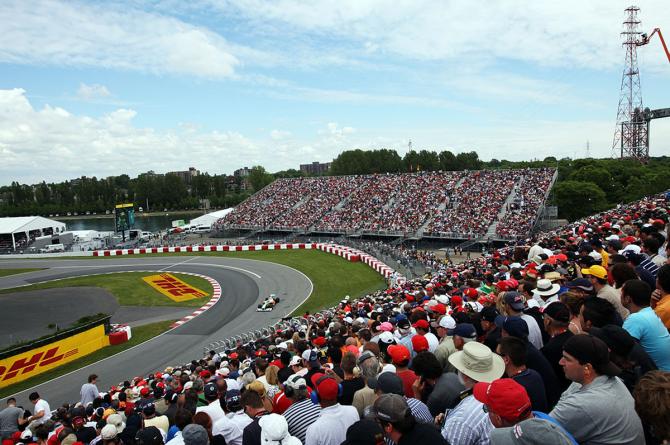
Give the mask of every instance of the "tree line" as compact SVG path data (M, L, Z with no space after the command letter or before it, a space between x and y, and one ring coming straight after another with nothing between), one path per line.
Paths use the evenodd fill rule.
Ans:
M386 149L372 150L353 149L341 152L333 161L328 175L344 175L436 171L553 167L558 170L558 178L549 202L559 207L559 217L572 220L656 193L670 189L670 157L654 157L645 165L632 160L606 159L577 159L548 157L544 159L518 162L494 159L483 162L475 151L455 154L447 150L439 152L430 150L410 151L401 157L395 150ZM158 175L144 174L132 179L127 174L101 179L84 177L73 181L28 185L15 182L8 186L0 187L0 216L11 216L63 214L67 212L102 212L112 209L116 203L130 202L149 210L179 210L200 208L200 201L207 198L213 208L232 207L278 178L292 178L306 176L302 171L292 169L271 173L261 166L254 166L247 177L202 174L192 177L188 185L180 176L173 174Z

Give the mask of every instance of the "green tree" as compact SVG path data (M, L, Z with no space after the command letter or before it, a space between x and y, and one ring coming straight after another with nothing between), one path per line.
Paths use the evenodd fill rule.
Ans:
M603 190L599 186L592 182L578 181L571 180L556 184L553 190L554 202L558 207L560 216L571 221L597 212L606 209L608 205L606 196Z
M264 167L260 166L253 166L249 176L249 180L254 190L258 191L273 181L273 176L266 171Z

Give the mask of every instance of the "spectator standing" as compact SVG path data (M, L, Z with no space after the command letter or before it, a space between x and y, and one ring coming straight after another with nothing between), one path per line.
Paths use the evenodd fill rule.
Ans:
M670 418L670 373L656 370L648 372L639 381L634 392L635 408L641 420L645 430L646 442L649 445L658 445L670 443L670 424L667 419Z
M670 329L670 264L667 264L658 269L656 281L656 289L652 295L652 302L651 306L662 321L666 328Z
M88 376L87 383L82 385L80 392L80 400L81 404L85 407L89 404L93 402L99 395L99 391L96 385L98 378L97 374L92 374Z
M624 320L628 317L629 312L621 303L620 293L609 284L607 270L601 266L597 265L594 265L589 268L581 269L581 273L591 280L591 282L596 292L596 296L599 298L603 298L613 304L621 319Z
M637 339L659 369L670 372L670 335L660 319L650 307L652 290L643 280L629 280L624 283L621 293L622 304L630 311L631 315L624 321L623 328L636 339Z
M521 339L514 337L505 337L501 339L496 351L502 358L505 364L505 375L519 384L524 388L530 399L533 410L547 413L548 407L546 391L543 379L538 372L532 369L528 369L526 365L526 345Z
M574 335L569 329L570 323L570 311L564 303L560 302L554 302L543 309L544 327L550 338L541 351L552 367L559 382L561 393L572 383L565 377L562 366L559 363L562 357L563 347L566 341Z
M411 355L409 350L403 345L390 345L387 350L388 355L391 357L393 365L396 367L396 373L403 383L404 393L405 397L414 397L414 393L412 388L417 378L416 374L411 370L408 367Z
M9 439L13 433L19 431L19 426L24 423L23 418L24 410L16 406L16 399L12 397L7 400L7 407L0 411L0 440Z
M252 390L245 390L241 396L241 404L245 412L252 420L243 430L242 443L244 445L261 445L261 428L259 424L260 418L270 413L265 408L261 395L257 392Z
M294 374L284 383L285 391L285 395L293 402L283 414L287 421L288 425L288 431L291 435L296 437L304 444L307 428L319 418L321 411L320 405L313 403L309 397L307 384L304 378L298 374Z
M644 445L644 435L641 423L634 409L634 401L624 384L616 376L622 371L610 361L608 347L602 340L586 334L580 334L571 338L565 343L563 356L561 363L565 370L565 374L573 383L562 395L556 407L551 411L550 416L556 419L581 445L611 443Z
M27 428L34 434L36 427L45 423L49 420L51 416L51 412L50 407L47 401L41 398L37 392L32 392L29 396L29 400L34 406L33 415L27 418L26 421L28 424Z
M489 436L493 426L483 408L483 404L472 395L474 385L479 382L490 382L501 377L504 372L505 366L502 358L495 354L486 345L471 342L464 345L463 350L451 355L448 360L458 371L459 377L464 383L466 389L462 394L462 400L454 409L449 412L442 428L442 435L451 445L489 444Z
M339 386L337 382L333 377L323 374L317 374L313 376L313 383L316 393L312 396L317 398L318 402L321 407L321 414L319 418L307 428L304 445L340 445L346 438L346 430L353 424L359 420L359 416L357 411L354 407L340 405L337 401Z
M196 413L203 412L208 414L213 424L214 424L221 418L225 416L225 414L219 400L218 388L216 383L210 382L205 385L204 390L204 396L208 403L208 405L199 407L196 408Z
M413 397L425 403L433 416L437 415L455 407L461 400L460 396L465 389L457 374L453 372L445 372L435 356L427 351L416 355L412 362L412 368L418 377L413 386Z

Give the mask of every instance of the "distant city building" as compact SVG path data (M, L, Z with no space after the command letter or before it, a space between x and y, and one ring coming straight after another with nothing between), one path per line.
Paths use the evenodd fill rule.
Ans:
M248 177L251 173L252 169L248 167L244 167L234 171L233 176L238 177Z
M300 164L300 171L309 175L322 175L326 174L329 170L331 166L332 162L321 163L316 161L309 164Z
M177 176L180 177L185 184L190 184L192 180L192 178L199 176L200 174L199 170L198 170L193 167L188 167L190 168L186 171L176 171L168 172L168 174L172 174Z

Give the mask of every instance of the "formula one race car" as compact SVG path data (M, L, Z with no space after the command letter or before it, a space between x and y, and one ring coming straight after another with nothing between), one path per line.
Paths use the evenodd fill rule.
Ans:
M279 303L280 299L275 295L277 294L269 294L271 295L262 302L262 303L257 306L257 311L262 312L268 312L273 310L275 306Z

